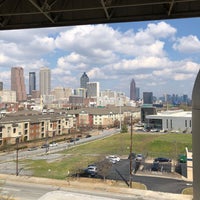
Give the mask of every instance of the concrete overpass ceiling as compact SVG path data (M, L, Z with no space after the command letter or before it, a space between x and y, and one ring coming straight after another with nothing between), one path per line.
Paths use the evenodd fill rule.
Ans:
M152 20L171 19L179 18L200 17L200 0L14 0L0 0L0 30L18 29L27 28L35 28L48 27L65 26L89 24L123 22Z

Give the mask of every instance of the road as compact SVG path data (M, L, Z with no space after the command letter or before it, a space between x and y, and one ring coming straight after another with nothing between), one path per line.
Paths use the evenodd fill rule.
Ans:
M83 138L78 141L72 142L71 143L67 142L62 142L57 146L51 147L50 146L48 150L51 153L60 152L58 151L64 150L71 147L75 145L78 145L96 140L111 136L112 135L119 132L119 129L109 129L107 130L99 131L99 134L88 138ZM37 155L42 155L46 154L46 148L40 148L40 147L35 150L31 151L26 150L28 149L19 150L18 153L18 159L21 160L19 159L31 158ZM5 162L14 161L16 160L16 151L12 151L14 152L5 152L0 154L0 164Z
M11 197L21 200L37 200L56 199L63 200L74 199L89 200L93 199L102 200L153 200L157 199L162 200L192 200L191 196L165 193L160 193L148 191L140 190L131 190L127 188L122 190L119 187L115 192L111 191L107 191L102 189L100 190L97 189L93 190L89 190L77 188L66 188L56 187L51 185L45 184L25 183L17 181L11 181L7 180L0 188L3 194L7 195Z
M35 160L39 159L52 160L60 158L65 155L57 153L58 152L66 149L71 148L76 145L80 145L86 143L91 142L95 140L99 140L112 135L116 133L119 133L119 129L109 129L107 130L100 131L96 134L91 137L87 138L83 138L78 141L69 143L70 142L62 142L58 144L59 145L53 147L49 147L48 153L46 152L46 148L40 148L40 147L35 150L31 151L28 151L28 149L19 150L18 153L18 162L22 159L35 159ZM5 152L0 154L0 173L9 174L16 174L16 157L17 153L18 152L15 151L11 152ZM32 175L31 171L24 170L24 166L19 162L18 163L19 175Z

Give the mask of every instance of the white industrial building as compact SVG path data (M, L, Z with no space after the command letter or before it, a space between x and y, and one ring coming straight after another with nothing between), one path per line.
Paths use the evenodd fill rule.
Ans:
M155 115L148 115L146 116L147 122L146 127L152 129L167 130L172 132L176 132L191 133L192 129L192 113L191 111L175 110L171 111L165 111L158 113Z

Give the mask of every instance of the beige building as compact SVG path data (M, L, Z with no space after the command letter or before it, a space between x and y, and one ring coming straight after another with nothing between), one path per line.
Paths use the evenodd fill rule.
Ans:
M7 102L12 103L16 103L16 91L6 90L2 90L4 91L0 91L0 102L3 103Z
M69 96L73 95L72 94L72 89L70 88L57 87L55 88L51 91L51 93L54 97L54 98L56 101L65 99L69 99Z
M24 112L20 113L10 114L2 118L0 122L0 145L9 144L15 144L18 137L20 142L24 141L28 141L34 139L44 138L48 136L51 137L58 135L61 135L69 133L69 129L73 128L74 124L73 123L73 116L69 119L70 118L66 116L66 114L55 113L47 114L42 114L39 112L35 112L32 111L28 112Z

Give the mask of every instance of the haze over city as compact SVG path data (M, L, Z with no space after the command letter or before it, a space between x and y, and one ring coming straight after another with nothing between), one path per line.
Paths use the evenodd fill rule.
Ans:
M91 81L99 81L101 90L108 89L124 92L129 97L129 88L132 77L135 79L136 85L142 91L152 91L155 96L161 96L165 93L186 94L191 95L195 78L199 69L200 63L198 55L200 51L200 35L196 29L195 25L199 23L200 18L177 20L163 21L152 21L135 23L122 23L102 25L95 25L64 27L58 28L35 29L4 31L0 32L1 53L0 54L0 81L3 81L5 89L10 89L10 73L11 67L20 66L24 68L25 77L27 90L28 90L28 73L35 70L37 78L37 88L38 90L39 70L42 66L50 67L52 76L51 81L52 88L59 86L76 88L80 86L80 78L83 72L87 72Z

